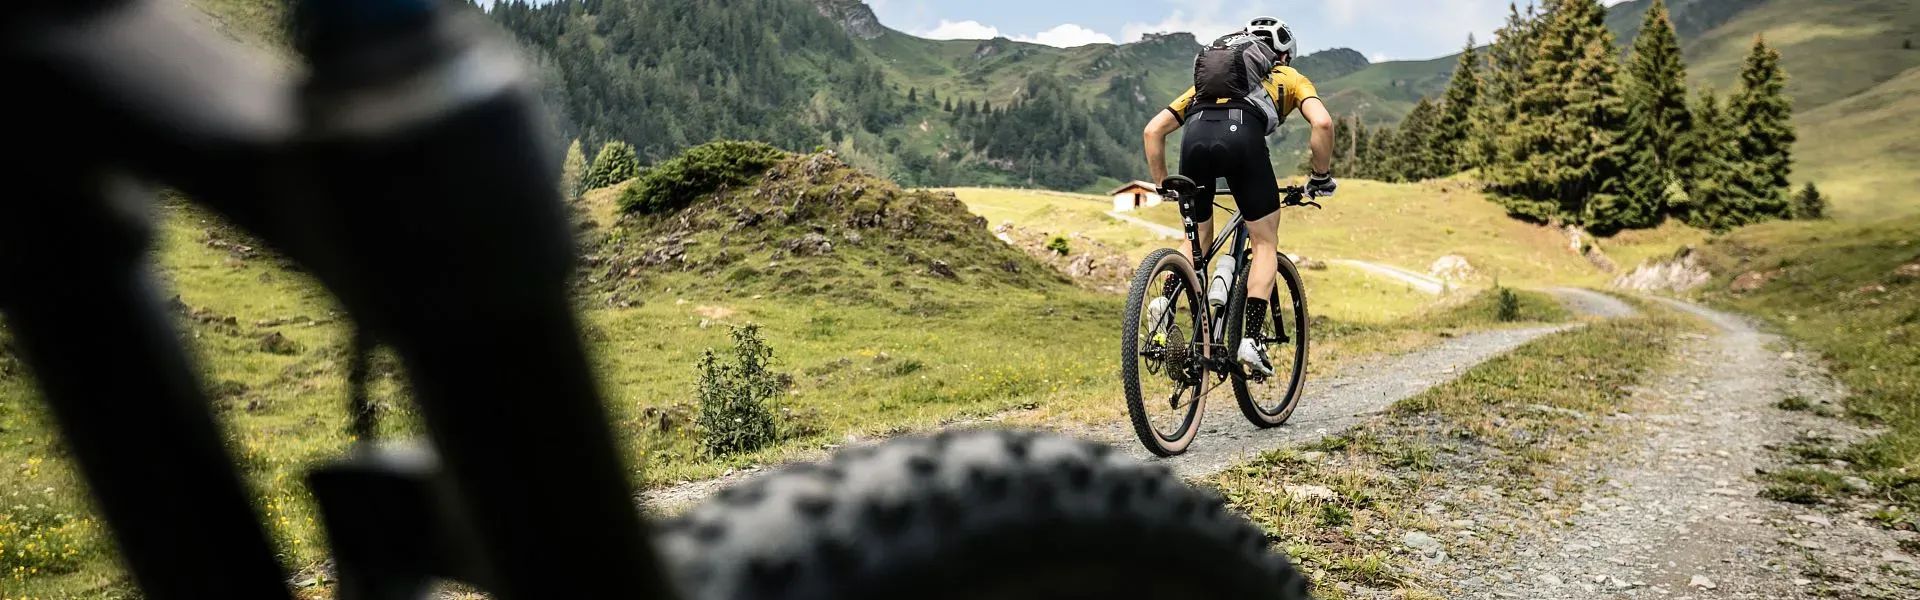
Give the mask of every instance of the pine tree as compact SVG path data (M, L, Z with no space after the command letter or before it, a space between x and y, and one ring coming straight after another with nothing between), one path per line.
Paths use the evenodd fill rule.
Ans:
M639 164L637 156L632 146L623 141L612 141L603 145L588 169L585 184L587 189L598 189L622 183L639 175Z
M1488 172L1489 179L1504 195L1509 212L1539 220L1564 219L1602 232L1620 228L1615 211L1622 159L1619 135L1625 120L1625 108L1615 85L1616 53L1612 35L1605 25L1605 9L1595 0L1550 0L1537 33L1538 49L1513 100L1513 121L1497 142L1503 153L1512 153Z
M917 103L918 101L917 87L911 88L908 95L908 103Z
M951 99L945 101L943 105L943 109L945 112L952 113L954 109Z
M1757 37L1741 74L1741 88L1731 101L1730 108L1733 122L1738 126L1736 141L1739 147L1736 185L1752 203L1749 211L1753 221L1789 217L1790 209L1787 199L1791 166L1791 147L1797 137L1791 122L1792 114L1791 101L1784 93L1786 74L1780 69L1780 53L1766 44L1762 38Z
M1455 68L1434 127L1434 146L1436 175L1446 175L1470 168L1468 143L1473 125L1471 119L1480 94L1480 73L1481 63L1473 38L1471 34Z
M561 193L564 198L571 200L579 197L582 192L587 169L587 163L580 140L576 139L571 142L565 153L561 173Z
M1442 175L1444 157L1436 151L1441 115L1441 107L1423 96L1400 126L1396 135L1394 168L1391 181L1418 181Z
M1721 231L1747 222L1739 213L1739 207L1749 204L1735 184L1738 147L1734 139L1737 127L1721 100L1710 90L1702 90L1692 107L1693 133L1685 143L1693 156L1688 186L1679 202L1668 202L1671 211L1688 224L1698 228Z
M937 93L937 89L933 88L930 88L928 96L928 101L931 103L940 101Z
M1679 43L1663 0L1655 0L1648 10L1638 36L1635 40L1622 87L1628 109L1626 141L1631 153L1626 168L1626 182L1616 220L1624 227L1640 228L1657 225L1663 216L1675 208L1667 206L1667 190L1692 171L1687 162L1693 154L1682 142L1692 136L1692 116L1687 103L1686 76Z
M1514 152L1503 150L1499 142L1514 137L1510 129L1513 122L1515 99L1527 82L1527 72L1537 51L1538 20L1531 5L1524 15L1517 5L1510 4L1510 13L1505 25L1496 31L1497 43L1488 48L1486 59L1486 67L1473 117L1472 138L1468 148L1472 164L1488 171L1512 167Z

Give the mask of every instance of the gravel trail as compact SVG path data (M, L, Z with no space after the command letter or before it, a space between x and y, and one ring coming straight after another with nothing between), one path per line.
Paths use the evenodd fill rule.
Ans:
M1718 330L1709 336L1694 336L1681 358L1682 367L1634 392L1652 408L1633 416L1635 445L1600 466L1595 485L1560 526L1535 530L1489 556L1463 556L1450 578L1459 584L1450 598L1920 598L1913 557L1897 549L1896 533L1871 525L1858 509L1805 507L1758 498L1765 482L1755 477L1756 470L1774 468L1780 458L1769 450L1812 430L1844 436L1840 422L1773 407L1787 396L1830 402L1844 393L1827 377L1741 317L1678 301L1654 299L1709 322ZM1553 517L1537 515L1539 522L1553 522Z

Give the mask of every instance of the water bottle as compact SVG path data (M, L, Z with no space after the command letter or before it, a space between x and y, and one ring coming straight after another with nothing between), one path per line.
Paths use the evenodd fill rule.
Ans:
M1235 257L1230 254L1217 259L1214 268L1208 294L1208 300L1210 305L1215 308L1222 307L1227 302L1229 294L1229 286L1234 274L1237 263Z

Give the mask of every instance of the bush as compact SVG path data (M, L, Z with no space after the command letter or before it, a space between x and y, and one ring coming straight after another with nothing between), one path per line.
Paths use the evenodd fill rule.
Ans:
M1062 256L1068 256L1071 252L1068 241L1063 237L1054 237L1047 243L1046 248Z
M756 142L718 141L691 148L681 155L661 163L640 176L639 180L625 191L619 199L620 206L624 211L655 214L678 210L689 205L700 196L723 186L746 184L781 160L786 154L771 146Z
M1826 218L1829 205L1828 199L1820 193L1813 183L1809 182L1802 190L1795 194L1791 208L1793 220L1817 220Z
M1502 322L1514 322L1520 320L1520 311L1521 305L1519 297L1510 288L1500 287L1498 290L1497 319Z
M588 190L608 187L631 179L640 175L640 166L637 155L631 145L620 141L612 141L603 145L588 169L583 186Z
M698 397L699 413L696 419L705 453L715 458L761 449L776 441L773 401L783 386L780 377L769 369L774 357L772 349L764 343L757 325L751 324L732 330L734 348L731 360L725 362L711 349L706 351L698 364Z

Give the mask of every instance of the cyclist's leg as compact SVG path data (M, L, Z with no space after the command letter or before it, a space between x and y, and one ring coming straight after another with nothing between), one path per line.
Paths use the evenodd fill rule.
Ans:
M1248 298L1269 301L1279 262L1276 257L1279 198L1279 187L1270 161L1265 139L1256 133L1236 139L1237 163L1233 173L1228 176L1241 212L1247 221L1252 254L1248 278Z

